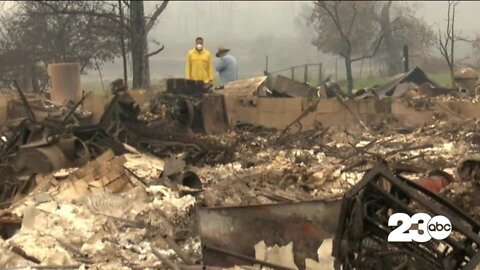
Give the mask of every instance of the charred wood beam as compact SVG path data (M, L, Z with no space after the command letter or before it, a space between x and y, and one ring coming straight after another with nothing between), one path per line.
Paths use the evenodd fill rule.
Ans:
M16 80L14 80L14 84L19 94L26 111L28 116L29 120L33 122L36 122L36 118L30 105L23 92L19 86Z

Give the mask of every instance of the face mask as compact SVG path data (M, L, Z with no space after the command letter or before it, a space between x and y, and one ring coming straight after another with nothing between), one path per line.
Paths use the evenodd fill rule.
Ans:
M201 44L197 44L196 47L197 50L202 50L203 49L203 45Z

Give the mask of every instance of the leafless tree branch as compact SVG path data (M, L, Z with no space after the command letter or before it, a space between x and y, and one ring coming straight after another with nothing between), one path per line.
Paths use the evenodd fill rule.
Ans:
M376 44L373 51L368 55L361 56L356 58L354 58L350 61L354 62L365 59L370 58L372 58L377 52L383 40L384 36L382 35L381 35Z
M348 32L349 37L351 33L352 32L355 21L356 20L357 12L356 4L354 3L353 2L352 7L353 13L349 27L347 32Z
M450 72L452 86L454 85L453 78L454 61L455 61L454 55L455 51L455 41L459 40L459 37L455 33L455 20L456 8L460 1L448 1L447 16L447 25L443 35L439 26L439 31L438 35L437 46L441 54L445 60L449 68Z
M101 13L91 10L87 11L79 10L69 10L68 7L68 2L64 9L60 10L55 6L49 3L49 1L37 1L37 3L41 4L51 9L52 11L51 13L45 12L47 13L40 13L38 14L47 15L63 14L70 15L82 15L98 17L104 18L117 21L120 17L114 13Z
M468 43L475 43L480 41L476 39L469 39L465 37L460 36L456 35L458 36L455 36L455 39L458 41L460 41Z
M114 12L108 12L104 13L93 10L74 10L68 9L68 5L64 8L60 10L58 8L47 1L37 1L38 3L43 5L51 10L51 12L35 12L35 15L45 16L62 14L64 15L83 16L87 16L101 18L109 20L114 23L117 28L122 28L120 21L122 19L119 15ZM122 18L127 22L123 25L124 31L129 31L129 22L128 18Z
M164 46L163 44L159 49L155 50L155 51L148 54L147 53L147 57L150 57L155 55L161 52L162 50L163 52Z
M333 13L330 9L325 1L317 1L318 5L324 10L326 11L334 23L342 39L347 46L347 50L351 51L351 43L349 39L345 34L343 30L342 25L339 19L340 17L338 13L338 6L341 2L334 2L333 7Z
M158 18L166 8L169 2L168 0L164 0L161 5L156 7L155 11L154 12L150 17L148 21L145 26L146 33L148 33L152 28Z

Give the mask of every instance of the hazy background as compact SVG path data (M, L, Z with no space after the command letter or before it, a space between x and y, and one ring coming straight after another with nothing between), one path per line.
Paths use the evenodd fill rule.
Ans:
M322 63L327 74L335 73L336 56L319 53L311 44L312 34L298 26L298 17L302 10L302 6L312 5L312 1L171 1L149 36L149 40L154 39L165 45L164 51L150 58L151 79L155 82L166 77L184 77L184 62L186 53L194 44L194 39L198 36L204 37L206 47L213 55L219 45L231 48L232 54L237 57L239 64L239 74L241 78L254 76L262 74L265 69L265 57L269 57L269 71L307 63ZM480 2L472 1L462 1L457 8L456 29L466 36L472 37L478 32ZM417 14L438 31L438 25L445 25L447 1L409 2L409 4L416 5ZM105 82L123 76L120 61L106 64L101 68ZM91 70L81 80L86 83L95 83L99 82L98 72ZM470 53L470 47L458 42L456 56L461 59ZM145 1L146 15L150 14L154 7L161 1ZM339 79L345 77L344 64L339 58L337 71ZM375 67L368 63L364 63L364 73L375 73ZM360 62L354 64L354 76L358 74ZM150 44L150 50L156 49L156 45ZM7 8L12 3L7 3L3 8Z

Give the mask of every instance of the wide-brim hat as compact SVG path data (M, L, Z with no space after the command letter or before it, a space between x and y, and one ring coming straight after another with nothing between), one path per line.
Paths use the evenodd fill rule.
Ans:
M218 48L216 55L216 57L219 57L219 54L223 52L227 52L231 50L227 48L221 46L221 47Z

